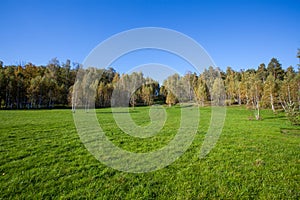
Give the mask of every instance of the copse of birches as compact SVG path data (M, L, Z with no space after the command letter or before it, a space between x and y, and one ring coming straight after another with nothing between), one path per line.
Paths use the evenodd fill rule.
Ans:
M200 106L204 106L209 104L222 104L230 105L235 104L240 105L244 105L249 109L253 109L257 120L261 119L260 108L267 108L272 109L274 113L280 110L285 111L289 120L294 124L299 124L300 98L300 65L296 71L291 65L284 70L278 60L274 58L271 59L267 66L262 63L255 69L251 69L236 71L229 66L224 73L217 68L209 67L200 74L189 72L182 76L175 74L167 78L162 85L149 77L144 77L143 73L121 74L117 72L112 68L100 69L92 68L84 69L77 63L71 64L70 59L61 64L55 57L45 66L37 66L31 63L23 65L9 65L7 66L0 62L0 104L2 109L16 109L51 108L61 106L71 106L74 86L76 83L76 75L80 69L100 75L90 83L96 91L95 102L95 107L107 107L111 106L111 100L113 92L116 88L120 91L127 89L130 85L137 88L134 93L125 93L131 95L128 105L132 106L141 105L151 105L155 103L165 103L170 106L180 102L194 102ZM300 49L297 56L300 60Z

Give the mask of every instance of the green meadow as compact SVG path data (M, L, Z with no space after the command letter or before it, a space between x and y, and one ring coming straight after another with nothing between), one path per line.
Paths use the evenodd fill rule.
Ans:
M187 151L172 164L160 170L144 173L128 173L119 171L106 166L93 157L85 147L77 133L71 110L0 110L0 199L117 199L300 199L300 127L291 125L287 120L284 113L279 112L275 114L270 110L261 110L262 121L253 120L253 112L242 107L227 107L226 118L223 131L216 145L204 159L199 158L201 146L210 122L210 107L200 108L200 123L195 139ZM165 107L168 117L164 126L158 134L152 137L145 139L134 138L126 134L116 125L110 108L96 110L99 122L107 137L117 146L123 149L134 152L148 152L161 148L169 143L177 132L180 120L180 106ZM149 124L149 107L137 107L130 110L131 118L140 126Z

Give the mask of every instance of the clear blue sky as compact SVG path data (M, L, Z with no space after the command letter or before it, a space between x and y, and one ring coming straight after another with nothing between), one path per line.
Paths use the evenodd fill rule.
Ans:
M204 1L200 0L191 1L187 0L122 0L118 1L114 0L97 1L81 0L51 0L47 1L29 0L0 0L0 58L5 65L29 62L39 65L48 63L51 58L56 57L62 62L69 58L73 62L82 62L92 49L102 41L115 34L129 29L141 27L162 27L176 30L190 36L204 47L219 67L224 70L229 66L237 70L257 67L261 63L268 63L272 57L278 58L284 69L292 64L295 68L298 62L296 56L297 50L300 46L300 0L269 1L263 0L242 0L238 1L234 0L208 0ZM126 71L125 67L117 69L122 66L116 66L117 70Z

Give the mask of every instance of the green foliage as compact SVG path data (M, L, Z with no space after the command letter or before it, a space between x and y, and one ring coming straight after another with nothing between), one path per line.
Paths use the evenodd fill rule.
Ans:
M175 95L170 91L169 91L166 98L166 103L170 106L171 106L177 103L178 101Z
M272 108L273 112L275 112L275 109L274 104L278 102L276 102L277 98L277 94L276 92L277 90L275 78L272 74L269 74L265 82L264 83L263 94L262 99L264 106L268 106Z
M205 82L203 76L199 76L201 77L196 78L194 85L194 91L196 99L197 99L198 105L204 106L204 104L207 99L207 87Z
M285 110L287 118L293 125L300 125L300 112L293 102L289 103L287 103L286 110Z
M276 58L272 58L268 65L267 70L270 73L268 74L272 74L275 78L279 80L283 80L284 76L284 70L283 70L281 65L277 59Z
M223 80L220 78L216 78L214 81L213 86L211 92L211 96L213 104L213 105L217 105L221 106L225 104L225 98L226 100L225 94L225 90Z
M83 69L77 64L71 68L69 59L64 63L60 64L57 59L52 59L47 66L35 66L30 63L23 66L0 66L0 98L1 108L9 109L40 108L52 108L58 105L68 106L72 105L73 110L78 105L88 108L95 102L95 107L110 107L112 102L120 106L151 105L155 103L165 103L171 106L179 102L196 102L202 106L206 103L210 103L218 105L244 104L248 108L255 110L255 117L260 120L260 107L267 108L271 108L275 114L280 108L287 110L287 105L292 103L300 108L300 71L296 72L292 66L284 70L279 62L276 58L272 58L267 67L262 62L257 70L253 69L249 69L245 71L235 71L229 66L225 73L211 66L204 70L203 74L198 74L190 72L182 76L175 74L164 80L163 85L159 85L157 81L153 80L149 77L145 78L141 72L135 72L131 74L123 74L121 75L112 68L104 69L97 69L92 67L88 69ZM84 82L85 87L77 91L77 86ZM83 78L75 83L75 76ZM112 94L116 94L118 98L112 99ZM75 102L71 100L74 96L78 97Z
M52 108L55 104L64 105L68 105L68 93L69 89L74 83L76 74L76 70L70 70L70 60L60 66L58 60L54 59L46 66L36 66L30 63L29 63L24 66L5 66L0 69L0 102L4 101L3 108L12 108L16 109L33 108Z

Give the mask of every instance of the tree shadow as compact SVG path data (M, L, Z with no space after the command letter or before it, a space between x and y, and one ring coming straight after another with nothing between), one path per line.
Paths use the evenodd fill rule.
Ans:
M131 110L129 111L98 111L95 113L100 114L122 114L135 113L139 113L140 111L135 110Z
M285 128L281 128L280 131L282 134L286 135L290 135L300 137L300 129Z
M285 116L278 116L274 115L276 116L273 116L269 117L271 116L267 117L263 117L263 120L268 120L271 119L269 120L278 119L282 119L287 117Z

